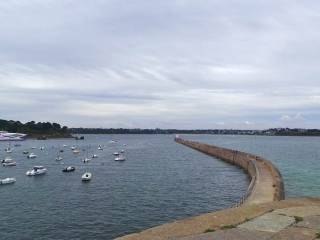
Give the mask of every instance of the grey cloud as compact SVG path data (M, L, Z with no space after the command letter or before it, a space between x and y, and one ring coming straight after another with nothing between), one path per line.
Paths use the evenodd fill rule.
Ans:
M318 121L320 103L319 66L319 1L271 1L165 0L161 1L139 0L95 0L91 1L73 0L10 0L0 2L0 93L2 117L26 120L31 120L36 116L42 120L58 120L71 126L87 126L90 118L91 125L105 126L170 127L197 128L223 127L262 128L269 126L285 126L288 122L280 120L281 116L301 114L305 118L295 124L311 127L319 127ZM84 108L84 112L71 111L73 106ZM44 110L48 113L38 117ZM27 100L20 103L19 99Z

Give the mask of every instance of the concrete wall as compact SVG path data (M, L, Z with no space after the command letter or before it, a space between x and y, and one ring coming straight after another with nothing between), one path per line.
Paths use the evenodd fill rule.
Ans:
M245 204L258 203L283 200L284 198L284 187L282 178L280 173L276 167L269 161L255 155L239 151L229 149L206 144L182 139L180 138L176 138L175 141L179 143L199 151L206 154L222 160L228 163L239 166L243 169L248 173L252 180L249 188L243 199L240 200L240 204L245 203Z

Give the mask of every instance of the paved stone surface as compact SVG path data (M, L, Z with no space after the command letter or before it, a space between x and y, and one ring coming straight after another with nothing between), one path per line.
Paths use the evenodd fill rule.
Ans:
M166 240L177 239L188 236L199 236L204 233L206 229L218 229L226 225L238 225L242 223L247 219L253 219L253 221L261 217L258 216L269 214L275 214L276 211L270 213L271 210L276 209L291 209L295 208L304 213L303 209L308 209L307 212L314 208L312 206L320 207L320 198L301 198L299 199L288 199L283 201L279 201L256 205L244 206L236 208L227 209L194 217L177 221L148 229L142 232L117 238L117 240ZM286 220L288 216L279 215L283 220L283 216ZM293 212L293 216L298 216L297 212ZM239 240L236 236L235 238L229 238L233 240ZM292 221L293 223L295 219L291 216ZM307 218L303 219L307 221Z
M312 229L297 227L289 227L291 228L285 229L277 233L269 240L311 240L315 239L317 231Z
M291 217L280 215L273 213L268 213L249 221L244 223L238 226L240 228L244 229L260 231L273 232L278 232L283 229L295 223L295 218Z
M235 228L234 229L224 230L219 230L215 232L211 233L207 233L195 236L176 239L174 240L266 240L271 238L272 234L273 233L254 231L250 231L245 229L241 229Z
M303 207L294 207L282 209L275 210L274 213L287 215L288 216L294 216L305 217L315 215L320 215L320 207L316 206L305 206Z
M302 221L297 224L298 227L302 227L314 229L318 231L320 231L320 216L308 216L310 217L305 217Z

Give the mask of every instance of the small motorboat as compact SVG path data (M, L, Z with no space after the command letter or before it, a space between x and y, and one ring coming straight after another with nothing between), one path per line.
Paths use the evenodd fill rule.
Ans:
M71 150L75 150L76 148L77 147L73 146L72 145Z
M82 181L90 181L92 177L92 174L89 172L85 172L82 176Z
M16 162L14 161L10 162L6 162L2 164L4 167L16 166Z
M64 159L60 156L59 155L56 159L56 161L62 161Z
M4 179L0 179L0 183L1 185L15 183L16 181L16 179L14 178L6 178Z
M38 149L42 150L46 149L42 146Z
M113 155L115 156L119 156L119 152L114 152Z
M65 151L62 149L58 151L61 153L63 153Z
M80 152L80 150L76 149L74 150L73 151L74 154L79 154Z
M126 160L125 156L121 155L120 155L113 160L118 161L125 161Z
M124 150L119 151L122 153L123 153L126 151Z
M29 176L33 176L45 174L47 171L47 169L42 166L34 166L34 168L33 169L26 172L26 175Z
M102 146L100 144L98 147L98 150L103 150Z
M65 168L61 171L64 172L71 172L75 171L75 167L71 166L69 166Z
M98 158L98 155L94 154L93 153L92 158Z
M33 153L31 153L26 157L32 159L37 157L37 155Z
M6 158L2 160L1 163L9 163L14 161L9 157L4 157Z
M85 163L90 162L92 160L89 158L84 158L83 161Z
M63 147L67 147L67 145L65 144L63 144Z
M31 147L31 149L36 149L36 147Z
M23 154L29 154L29 151L25 150L24 152L23 150Z

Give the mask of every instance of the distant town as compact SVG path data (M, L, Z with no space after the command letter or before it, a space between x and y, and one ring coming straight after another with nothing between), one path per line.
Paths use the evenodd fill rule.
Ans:
M234 135L256 135L279 136L320 136L320 129L306 129L294 128L295 129L288 128L273 128L265 130L248 130L226 129L200 129L192 130L170 129L158 129L160 128L152 129L142 129L138 128L134 129L116 128L70 128L71 133L76 134L211 134Z

